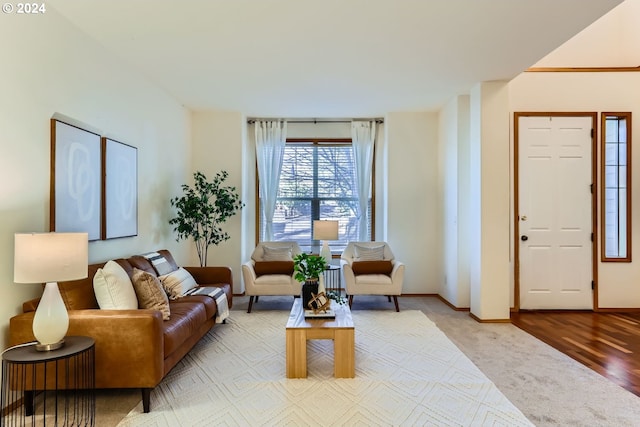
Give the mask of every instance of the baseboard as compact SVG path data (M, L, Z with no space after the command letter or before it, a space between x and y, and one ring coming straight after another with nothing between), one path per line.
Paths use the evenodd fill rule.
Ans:
M470 312L469 314L471 318L475 320L480 323L511 323L511 319L481 319L476 316L472 313Z
M453 310L455 311L466 312L470 311L470 307L458 307L449 302L448 300L439 294L437 294L436 297Z

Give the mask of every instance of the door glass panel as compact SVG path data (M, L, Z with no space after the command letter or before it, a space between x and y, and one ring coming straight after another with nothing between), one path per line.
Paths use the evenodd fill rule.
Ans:
M631 196L631 181L628 172L631 167L630 163L631 135L631 113L602 113L602 131L601 140L603 157L602 178L602 216L604 224L602 228L602 262L631 262L631 249L629 236L631 232L630 216Z

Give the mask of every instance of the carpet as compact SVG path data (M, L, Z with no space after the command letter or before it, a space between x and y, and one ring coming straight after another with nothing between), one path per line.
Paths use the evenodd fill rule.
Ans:
M430 425L437 426L529 426L533 425L459 349L420 311L406 310L399 313L384 311L358 311L353 313L356 330L356 379L333 379L333 342L326 340L310 341L308 345L308 379L285 379L285 326L289 313L285 311L258 311L250 314L234 311L226 324L218 325L204 337L151 393L151 413L144 414L140 403L118 426L207 426L211 425L244 426L316 426Z

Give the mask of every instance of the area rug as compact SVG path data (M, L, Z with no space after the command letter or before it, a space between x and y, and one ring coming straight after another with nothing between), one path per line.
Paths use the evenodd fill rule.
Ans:
M249 314L235 310L225 324L216 326L167 376L151 394L151 413L144 414L140 403L118 426L207 426L214 425L237 426L376 426L529 426L533 425L459 349L420 311L407 310L399 313L386 311L359 311L353 313L356 330L356 379L333 379L333 342L328 340L310 341L308 345L308 379L285 379L285 327L288 311L255 311Z

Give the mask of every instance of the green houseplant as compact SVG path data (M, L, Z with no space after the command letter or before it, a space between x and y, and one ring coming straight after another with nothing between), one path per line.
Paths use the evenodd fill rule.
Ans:
M294 278L298 281L302 283L302 306L306 309L310 300L313 298L313 294L318 294L318 283L320 274L322 274L326 267L326 261L323 257L315 255L311 255L303 252L294 257Z
M326 261L323 257L315 255L311 255L303 252L294 257L294 270L295 274L294 278L301 283L317 281L326 268L327 266Z
M194 172L194 187L185 184L181 186L184 193L181 197L172 198L169 203L177 209L177 216L168 221L174 226L173 230L177 233L177 241L191 237L195 243L201 267L206 266L208 249L210 245L217 245L230 238L229 234L221 229L221 225L245 206L236 192L236 187L223 185L228 176L227 172L223 170L215 175L213 179L209 182L203 172Z
M294 257L294 278L303 284L302 289L303 306L307 307L308 302L311 297L311 292L318 293L318 281L320 276L327 267L326 260L321 256L308 254L303 252ZM333 300L342 305L347 301L338 293L332 291L324 293L328 298Z

